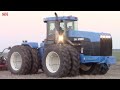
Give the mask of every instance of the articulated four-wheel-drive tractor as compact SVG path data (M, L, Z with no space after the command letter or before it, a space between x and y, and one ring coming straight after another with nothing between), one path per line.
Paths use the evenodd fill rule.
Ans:
M39 45L38 43L34 42L23 41L21 45L17 45L12 47L8 53L7 62L8 69L11 73L16 74L23 75L32 74L36 74L40 68L47 76L54 77L58 77L75 76L80 74L95 75L102 75L106 74L109 69L110 65L115 64L116 62L115 58L112 54L112 38L110 34L106 33L99 33L82 31L78 31L77 28L77 24L78 18L73 16L65 16L59 17L55 12L55 17L49 17L44 19L44 21L47 25L47 30L46 39Z

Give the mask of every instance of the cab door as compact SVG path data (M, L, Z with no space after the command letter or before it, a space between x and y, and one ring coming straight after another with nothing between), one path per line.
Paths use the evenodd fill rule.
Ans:
M47 40L50 41L54 41L55 39L55 22L53 21L49 21L47 24Z

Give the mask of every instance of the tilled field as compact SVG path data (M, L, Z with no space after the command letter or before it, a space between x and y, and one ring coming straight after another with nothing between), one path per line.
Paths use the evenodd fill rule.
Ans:
M120 79L120 62L116 62L118 63L116 65L112 65L110 68L110 69L106 75L81 75L74 77L69 77L59 78L55 78L47 77L44 73L40 71L38 74L28 75L14 75L12 74L8 71L0 71L0 79Z

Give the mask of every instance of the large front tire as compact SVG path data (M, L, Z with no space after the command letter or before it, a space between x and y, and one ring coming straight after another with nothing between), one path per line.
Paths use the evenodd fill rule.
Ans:
M80 61L80 56L78 51L73 47L69 45L65 45L69 52L71 61L71 67L70 72L68 76L75 76L79 75Z
M31 74L35 74L39 72L38 71L40 66L40 61L41 61L38 54L39 54L38 50L30 47L28 46L23 46L26 47L28 49L31 55L32 63L31 64L31 68L29 73Z
M69 53L65 46L61 45L57 44L59 45L52 45L47 48L46 48L42 63L44 72L47 76L52 77L63 77L67 76L70 71L71 67L71 62Z
M12 74L16 74L23 75L29 74L29 70L30 72L32 62L31 55L28 49L26 49L26 47L18 45L13 47L12 48L8 54L7 65L8 65L8 69Z

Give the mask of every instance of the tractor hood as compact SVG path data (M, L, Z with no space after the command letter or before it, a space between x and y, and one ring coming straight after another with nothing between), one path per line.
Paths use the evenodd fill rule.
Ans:
M112 54L112 38L110 34L108 33L98 33L94 32L82 31L72 30L68 30L67 32L67 36L70 41L75 44L81 44L84 49L84 53L85 55L98 56L111 56ZM80 47L76 47L79 52L81 52L81 48ZM80 39L80 38L84 38L85 39Z
M74 37L78 38L76 37L86 38L90 39L91 42L100 42L100 36L103 35L109 35L111 34L104 33L100 33L92 32L84 31L72 30L68 30L67 33L67 37L69 38L73 38L71 37L75 38Z

